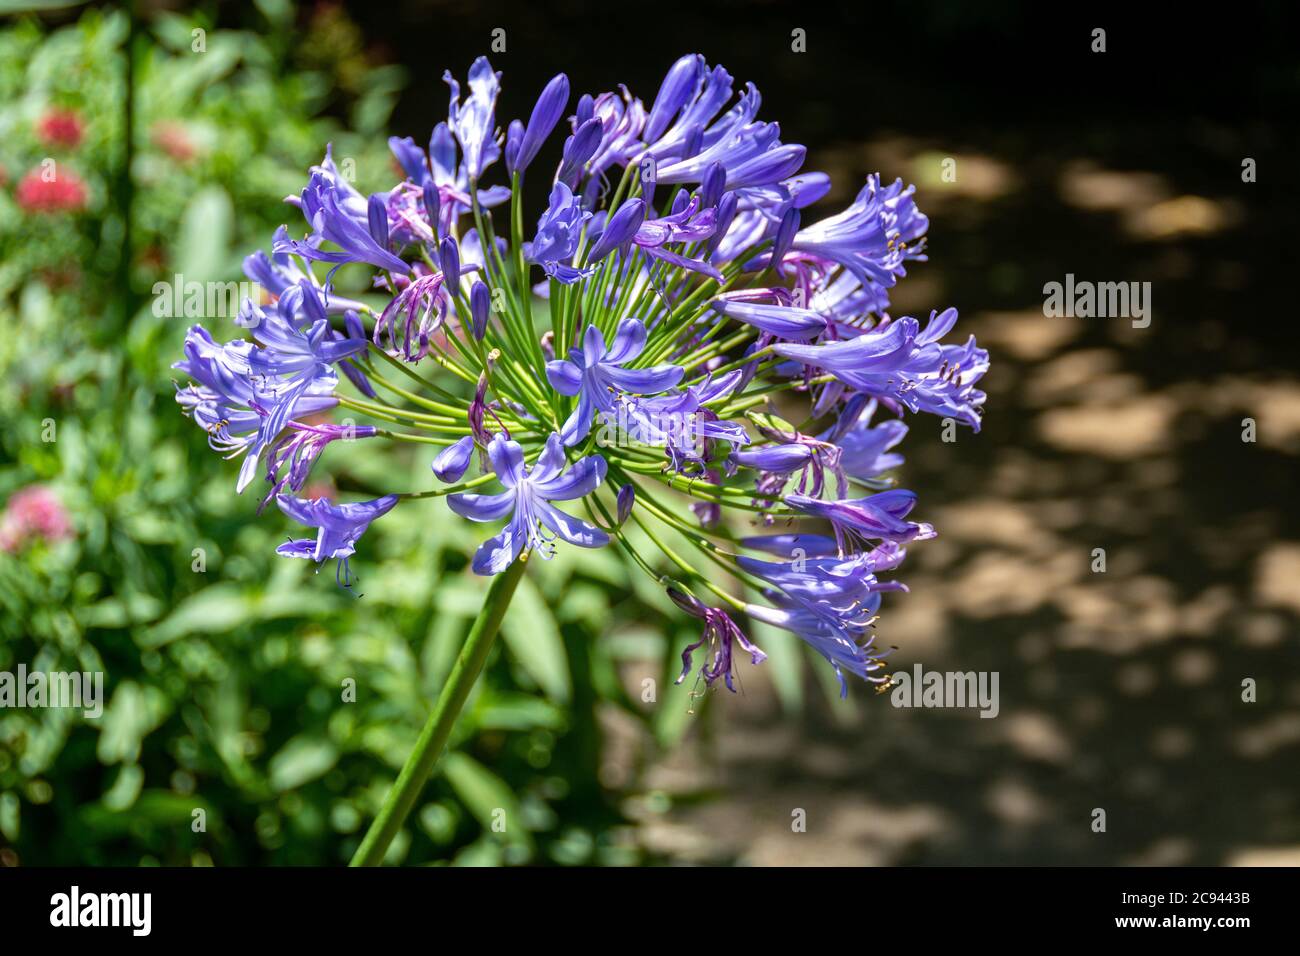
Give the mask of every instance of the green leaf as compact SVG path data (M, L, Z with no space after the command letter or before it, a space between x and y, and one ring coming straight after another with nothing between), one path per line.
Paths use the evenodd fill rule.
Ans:
M122 762L133 763L139 759L141 743L144 737L161 725L170 709L166 695L156 687L144 686L128 680L119 685L102 717L102 727L97 747L98 758L105 764Z
M565 724L565 712L549 702L526 694L496 692L481 705L476 715L476 725L481 730L530 730L542 728L559 731Z
M523 825L520 807L508 784L472 758L460 752L450 752L443 760L443 774L459 799L487 832L504 838L506 842L532 845L531 836Z
M185 282L215 280L223 277L231 259L230 246L233 227L233 207L230 199L224 190L216 186L207 186L195 193L182 216L176 262L178 271L183 277Z
M140 795L144 780L144 770L136 763L122 765L112 786L103 796L102 801L107 809L119 812L129 809L136 801Z
M239 585L227 582L212 585L182 601L172 613L156 626L140 633L137 638L138 643L144 648L156 648L184 636L195 633L221 633L229 631L246 622L252 614L252 603L247 599Z
M520 581L502 625L502 634L508 649L523 669L554 702L567 703L572 695L567 654L550 608L529 578L525 577Z
M322 776L334 767L338 759L338 752L332 743L322 738L301 735L292 739L269 761L269 777L272 788L278 792L295 789L310 781Z

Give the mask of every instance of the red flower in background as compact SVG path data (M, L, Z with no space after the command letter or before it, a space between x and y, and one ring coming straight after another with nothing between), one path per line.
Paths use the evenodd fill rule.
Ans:
M15 195L19 206L25 211L31 213L79 211L87 205L88 193L86 186L74 173L65 171L57 174L51 179L46 179L43 169L35 169L26 174L18 185Z
M9 499L0 520L0 549L14 553L30 540L39 538L48 541L56 541L72 537L75 533L68 512L53 491L41 485L31 485L16 491Z
M184 126L175 122L159 121L151 128L151 136L153 143L179 163L187 163L197 155L198 151Z
M62 109L50 109L40 117L37 123L37 134L42 143L48 146L62 147L71 149L76 147L81 143L84 132L84 126L78 113L72 110Z

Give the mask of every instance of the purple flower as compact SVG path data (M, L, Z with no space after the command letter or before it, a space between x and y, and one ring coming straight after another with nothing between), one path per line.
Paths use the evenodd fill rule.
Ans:
M732 96L732 78L726 69L720 66L708 68L702 55L694 54L680 58L670 70L647 119L643 137L649 154L659 163L688 154L688 143L703 141L707 128ZM714 130L709 140L718 138L718 131ZM718 126L725 126L725 118Z
M915 186L904 188L901 179L882 189L879 174L873 174L848 209L799 231L794 238L792 249L812 253L840 263L864 284L872 280L888 287L894 285L898 276L905 274L904 263L907 259L922 258L923 238L928 228L928 219L916 209L913 197Z
M835 615L844 609L865 609L874 615L880 604L879 591L907 591L902 582L880 582L875 575L878 571L896 569L901 563L904 550L894 542L886 542L871 552L842 557L834 556L790 554L794 560L777 562L763 561L744 555L738 556L737 561L742 569L779 589L788 597L811 610Z
M565 184L571 188L576 188L585 166L600 147L603 136L603 126L600 118L593 118L580 125L573 134L565 140L561 163L556 175L557 182Z
M433 128L428 149L428 160L411 138L390 138L389 147L410 179L410 185L400 185L389 195L389 220L394 223L399 241L430 241L449 233L457 219L472 210L468 171L464 160L458 162L456 141L447 123L439 123ZM510 197L510 190L504 186L478 190L477 196L480 206L486 209L500 204Z
M715 229L714 234L709 240L704 249L704 258L712 262L722 242L729 234L738 209L738 198L736 193L727 193L720 200L717 207ZM724 260L730 257L724 256Z
M985 393L973 387L988 369L988 351L978 348L972 336L964 346L945 346L937 343L956 323L957 311L951 308L940 314L933 313L923 333L914 317L884 322L871 331L854 338L817 345L777 344L773 350L778 354L833 373L842 383L867 394L911 409L953 418L978 430Z
M582 458L565 471L566 458L559 436L552 432L532 469L524 467L522 446L500 434L494 437L488 447L488 453L494 472L507 490L495 495L460 493L447 496L450 508L461 516L480 522L495 521L509 516L509 522L501 533L485 542L475 553L471 567L478 575L492 575L505 571L526 546L548 559L554 554L556 537L582 547L593 548L608 544L608 535L600 529L555 508L550 502L578 499L590 493L604 480L607 465L602 456L595 455Z
M517 168L517 162L525 131L522 122L516 119L510 122L507 129L504 151L505 163L508 175L513 176Z
M789 495L784 499L787 505L809 516L828 520L832 525L841 553L869 540L882 540L902 542L932 538L936 533L931 525L903 520L915 504L916 496L914 492L901 489L893 489L862 498L825 501L801 495Z
M872 675L883 667L881 655L873 654L874 635L870 629L875 610L864 608L848 609L832 617L819 613L790 600L776 600L777 608L747 603L745 610L749 618L790 631L808 643L832 665L840 681L842 698L848 695L845 671L877 684L884 683L886 678Z
M726 170L721 162L715 162L707 169L702 178L698 193L702 207L716 207L723 196L726 178Z
M713 299L710 305L716 312L738 320L779 338L800 341L809 341L826 330L826 321L823 316L812 310L785 305L752 301L755 297L755 290L745 290L738 293L726 293Z
M516 157L506 165L511 174L517 171L521 173L530 165L545 140L553 130L563 114L569 98L569 82L566 74L558 74L547 85L538 98L522 136Z
M670 243L693 243L708 239L713 235L716 225L716 209L699 209L699 197L692 197L680 209L667 216L642 223L633 236L633 242L650 257L666 261L676 266L704 274L720 282L724 279L718 270L705 261L692 259L682 254L670 251L664 247Z
M471 321L471 330L475 340L482 341L486 333L491 306L489 288L480 280L476 280L471 290L470 297Z
M583 198L588 206L594 205L602 184L602 173L614 165L625 166L644 148L639 140L647 117L641 101L632 97L625 86L620 86L620 93L608 92L601 94L593 100L588 96L583 97L572 123L575 130L594 117L601 121L601 140L587 163L589 182Z
M636 498L635 485L629 483L624 485L619 489L616 500L617 522L619 526L625 523L632 513Z
M554 388L564 396L579 396L578 405L565 423L560 433L565 445L572 446L582 441L589 433L592 420L597 412L612 413L616 407L615 397L622 393L657 394L675 386L682 378L685 370L675 365L662 365L641 369L627 369L622 366L639 356L645 347L647 335L645 326L639 319L627 318L620 323L612 344L607 348L601 330L593 325L588 326L584 335L583 348L570 350L568 360L555 360L547 364L547 377Z
M701 82L706 68L704 57L699 54L688 54L679 58L668 71L657 95L645 124L645 137L647 142L652 143L658 140L685 105L698 95ZM727 79L728 85L718 107L730 96L729 76ZM716 107L709 117L716 113Z
M769 505L780 496L794 474L798 475L797 494L820 497L827 486L827 473L835 479L836 492L842 497L847 491L847 478L841 464L842 451L839 446L795 431L791 426L779 428L771 424L763 424L756 420L760 431L771 443L749 448L734 449L728 459L729 473L739 467L751 468L761 472L755 487L756 502ZM764 514L764 522L771 523L773 519Z
M458 243L449 235L440 242L438 249L437 263L444 275L446 284L452 294L456 294L459 289L459 283L462 272Z
M499 91L500 74L493 71L487 58L481 55L472 64L468 75L469 95L463 103L459 102L460 86L449 71L444 72L443 78L450 88L449 124L463 152L466 171L470 182L476 182L488 166L498 158L500 150L496 140L495 123L495 106Z
M358 192L338 169L332 158L332 144L327 144L325 155L321 163L309 168L309 182L316 181L320 188L331 193L341 210L361 223L367 220L367 199ZM311 217L304 205L304 198L300 196L288 196L284 201L302 210L310 223Z
M297 203L311 227L311 232L305 240L293 240L285 233L278 233L273 243L273 252L297 254L305 259L335 263L330 275L346 262L363 262L397 274L407 274L409 266L388 250L387 214L382 198L376 194L366 201L339 176L327 173L318 168L312 174ZM328 241L341 250L336 252L321 248Z
M587 255L587 264L598 263L614 251L630 244L636 236L644 221L645 213L645 203L640 197L625 201L608 219Z
M351 586L349 559L355 552L355 544L373 520L389 511L400 500L398 495L388 495L370 501L333 506L326 499L304 500L278 494L276 501L283 513L300 524L319 529L316 539L302 539L292 540L277 547L277 553L283 556L309 559L319 563L336 558L339 562L336 578L343 587Z
M278 297L291 288L297 286L304 280L316 286L316 279L304 271L284 252L274 253L271 257L259 250L243 259L243 271L247 277L257 283L272 295ZM330 294L321 289L327 311L333 315L365 307L360 302ZM282 245L289 240L286 227L280 225L274 234L273 242Z
M832 663L843 685L850 674L878 683L886 680L872 629L885 591L906 589L892 578L909 542L934 536L932 526L910 520L916 495L895 486L906 412L928 411L979 427L989 355L974 343L942 344L958 318L954 309L931 314L929 322L891 316L889 294L910 259L924 259L927 218L916 209L912 188L871 176L845 211L809 225L807 209L830 192L828 175L801 171L807 152L762 115L760 91L693 53L674 61L652 101L637 100L624 86L571 100L567 75L551 77L527 114L497 128L501 77L484 56L474 60L464 86L446 72L450 107L425 144L403 137L387 141L399 169L393 188L362 195L335 164L329 147L292 203L310 224L304 234L277 229L269 252L247 257L244 271L272 293L269 305L246 300L235 319L243 338L221 345L198 326L187 334L177 401L227 457L241 457L239 490L260 470L281 509L319 534L281 546L281 555L338 563L340 584L351 585L348 560L367 525L403 495L343 506L301 499L329 445L352 436L430 445L435 484L456 515L493 525L469 561L478 575L518 570L534 550L549 559L562 541L599 548L635 521L662 550L649 521L686 532L683 542L734 573L710 578L666 550L686 584L662 577L639 552L636 561L704 631L682 654L681 683L700 651L699 684L734 686L734 655L765 656L741 631L745 617L790 630ZM510 198L566 117L560 157L530 242L518 236L520 206L485 213ZM785 517L820 533L760 535L737 542L723 516L729 506L757 524ZM370 276L364 301L334 296L332 281L345 263ZM373 418L375 426L319 424L308 415L341 403ZM592 500L610 470L598 447L623 447L605 508ZM486 172L503 157L510 187L480 187ZM659 481L685 496L662 505L644 496ZM342 372L371 402L334 396ZM405 377L392 385L370 359L396 364ZM733 591L749 582L764 594L751 606ZM719 597L717 608L690 596L701 585ZM539 327L532 296L550 300ZM735 483L743 468L752 493ZM421 375L404 367L428 359Z
M548 207L539 220L536 237L533 242L524 244L523 251L528 261L540 264L547 275L564 284L572 284L592 273L591 269L583 270L575 268L570 264L578 246L582 229L592 214L581 209L570 188L562 182L557 182L552 190Z
M747 606L747 612L754 618L794 632L831 662L840 678L842 695L848 694L843 672L847 671L879 684L883 681L870 675L880 668L881 655L870 653L874 638L870 630L880 606L882 591L907 591L901 582L880 582L876 574L898 568L906 552L895 542L885 542L868 552L845 557L835 557L833 540L812 536L783 535L748 539L741 543L792 558L781 562L761 561L744 555L737 558L742 569L773 586L766 594L777 607Z
M799 227L801 219L799 209L792 206L783 215L775 237L770 257L776 265L777 274L784 276L783 259L789 251Z
M806 298L810 308L827 316L828 322L841 337L853 337L865 331L858 323L867 315L882 316L889 311L890 303L888 289L877 283L862 283L860 279L849 271L843 270L830 282L818 281L815 286L811 280L800 280L806 289ZM787 266L793 265L797 275L806 276L815 268L819 271L826 271L826 265L834 267L834 263L806 253L794 253L786 259Z
M757 89L750 83L735 106L714 123L713 118L731 95L731 77L719 66L697 87L700 96L685 108L674 127L647 150L658 164L656 181L660 183L682 183L701 182L714 163L721 163L726 170L725 189L731 190L769 185L793 175L802 165L806 151L803 146L780 144L778 125L754 120L762 99Z
M435 457L431 465L432 470L441 482L450 484L459 481L465 473L471 461L476 442L472 435L467 435L446 448Z
M210 447L230 458L245 455L237 482L237 490L241 492L252 482L260 455L272 444L292 416L313 414L338 404L332 394L338 379L328 367L321 374L304 376L298 381L287 386L278 379L254 373L252 363L259 350L252 343L240 340L221 346L199 325L187 331L183 360L173 365L199 384L177 389L176 399L186 413L208 433Z
M270 311L264 311L246 299L240 314L241 323L250 328L255 339L263 348L251 350L248 356L249 366L255 375L312 380L331 373L329 366L366 350L365 339L335 336L315 288L305 280L296 288L297 296L286 292Z
M401 290L388 304L375 322L373 340L378 345L386 344L390 354L403 356L408 362L417 363L428 353L431 338L443 324L447 312L449 299L445 286L445 275L441 272L426 272L422 266L417 275L402 285L399 279Z
M693 652L707 644L713 655L712 660L701 667L700 673L708 686L721 677L728 689L734 692L733 677L733 643L738 643L750 656L752 664L757 665L766 660L766 654L750 641L730 617L723 610L706 606L696 599L671 586L667 593L678 607L705 622L704 630L699 640L685 648L682 653L683 668L675 683L681 684L693 669Z
M888 451L900 443L908 431L907 425L898 419L888 419L874 426L869 424L877 406L876 400L858 401L864 396L856 396L846 408L846 413L833 431L822 437L833 442L841 449L840 466L847 475L863 480L869 480L903 465L903 455Z
M702 470L712 455L712 443L725 440L734 446L748 444L751 440L741 425L721 419L715 411L707 407L728 398L743 381L744 370L737 370L689 387L679 393L656 398L627 399L618 408L617 422L629 438L644 444L664 448L674 471Z

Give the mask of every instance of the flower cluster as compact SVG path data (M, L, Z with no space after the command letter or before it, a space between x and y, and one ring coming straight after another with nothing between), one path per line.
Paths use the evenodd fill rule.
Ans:
M623 89L573 99L563 74L546 85L528 119L499 125L496 112L501 77L482 56L471 66L465 90L448 72L449 110L424 147L409 138L389 141L404 178L388 190L364 195L345 177L329 152L292 203L306 222L277 230L269 254L255 253L244 265L273 301L246 304L237 321L247 333L223 345L197 325L188 332L177 400L207 432L212 448L241 461L239 491L262 475L270 502L318 535L280 546L281 555L341 563L341 583L352 580L345 565L367 525L405 499L443 497L457 515L498 527L471 559L477 574L499 574L526 553L548 559L558 546L621 546L680 608L704 622L703 636L682 655L687 677L695 650L706 649L700 680L733 686L733 643L756 664L765 658L736 620L759 620L799 635L845 677L885 682L872 628L885 591L906 589L893 579L910 542L934 536L932 526L910 519L916 495L893 485L906 413L929 412L979 430L987 354L973 340L945 344L958 316L949 308L924 321L890 315L890 289L924 253L928 220L916 207L913 187L870 176L847 209L806 224L805 211L831 189L826 174L802 171L805 147L783 142L778 124L759 119L761 96L697 54L674 63L652 101ZM433 445L431 487L346 505L297 497L329 443L360 438ZM371 290L351 300L334 292L335 273L347 263L370 270ZM524 186L537 181L547 205L532 229L524 224ZM562 125L566 134L555 170L536 168L541 146ZM333 424L326 413L337 405L374 425Z

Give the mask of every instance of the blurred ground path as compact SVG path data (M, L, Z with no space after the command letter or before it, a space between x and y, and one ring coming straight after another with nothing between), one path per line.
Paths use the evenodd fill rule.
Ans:
M1222 130L1115 130L1114 149L1079 159L1067 129L1032 140L979 132L944 140L900 136L822 151L810 160L845 185L876 169L917 183L919 204L931 217L930 254L898 287L894 315L953 306L993 359L984 431L944 444L938 421L912 416L904 481L921 495L916 517L934 522L941 537L912 548L902 576L913 592L887 596L880 629L884 645L899 644L894 669L999 671L1001 711L995 720L971 710L905 710L855 687L856 709L842 711L811 694L812 713L794 720L781 713L762 669L744 668L745 695L714 702L682 751L652 768L647 784L670 795L674 810L647 815L640 837L668 859L757 864L1300 864L1300 510L1295 504L1300 450L1300 391L1283 228L1296 202L1240 180L1240 158L1250 148ZM1145 330L1122 318L1046 318L1043 284L1077 280L1152 282L1152 322ZM956 183L941 181L942 160L956 158ZM806 833L791 832L792 812L806 811ZM1106 833L1092 832L1094 809L1106 810ZM1246 677L1257 682L1257 702L1241 700ZM1105 549L1106 572L1091 570L1096 548ZM1255 422L1255 442L1242 441L1247 417Z

